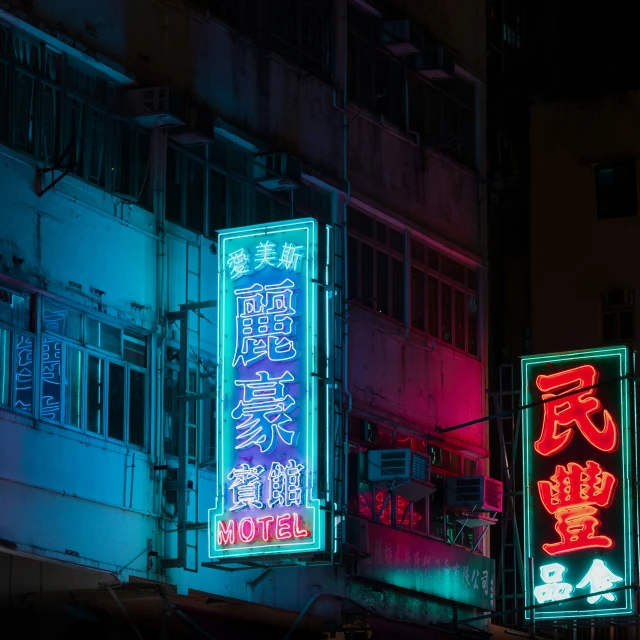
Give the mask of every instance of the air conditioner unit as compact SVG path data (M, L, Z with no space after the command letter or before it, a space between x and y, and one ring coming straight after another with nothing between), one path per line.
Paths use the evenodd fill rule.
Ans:
M476 511L502 512L503 490L502 482L485 476L457 476L447 478L446 487L445 504L449 507L461 507Z
M354 555L369 555L368 546L368 524L366 520L352 516L347 516L345 526L345 539L344 541L345 551Z
M182 93L166 86L155 86L157 87L131 89L126 91L123 97L123 107L125 115L136 120L142 127L149 128L186 125L187 118L187 106L185 97Z
M268 154L257 156L254 166L254 179L257 184L266 189L275 191L296 189L301 186L301 165L298 160L284 153L278 153L276 154Z
M188 108L186 116L186 124L182 127L173 128L169 130L169 137L178 144L182 146L191 146L199 144L211 143L215 140L214 131L215 119L213 114L209 109L196 105L194 105Z
M380 21L379 28L379 44L393 54L397 56L404 56L420 52L422 49L422 43L423 35L421 29L408 19L403 19L391 20L385 19Z
M367 454L367 471L369 480L388 489L393 493L414 501L422 499L435 491L435 487L430 483L431 459L427 456L408 449L392 449L390 450L370 450Z
M427 46L420 52L414 55L412 59L412 68L425 77L431 79L445 79L453 76L455 69L455 56L441 44L436 44Z

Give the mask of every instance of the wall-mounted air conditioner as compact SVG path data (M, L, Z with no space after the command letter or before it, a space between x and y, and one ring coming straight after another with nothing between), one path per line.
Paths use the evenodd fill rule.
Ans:
M422 49L423 34L420 28L408 19L398 19L394 20L384 19L379 22L379 44L393 54L397 56L404 56L412 54L419 53Z
M156 87L130 89L125 91L122 99L124 115L136 120L142 127L149 128L175 126L185 126L188 120L187 103L185 96L181 92L166 86L154 86Z
M371 450L367 452L367 464L368 480L386 488L393 493L414 501L422 499L435 491L435 487L430 483L431 463L431 458L408 449L392 449L388 450Z
M254 165L254 179L257 184L266 189L274 191L295 189L301 186L301 165L298 160L284 153L275 153L273 154L266 154L257 156Z
M441 44L427 45L423 50L412 57L411 65L413 69L425 77L431 79L445 79L453 76L455 69L455 56L443 45Z
M460 507L472 510L476 512L502 512L503 492L502 482L485 476L457 476L446 478L446 485L445 504L449 507Z

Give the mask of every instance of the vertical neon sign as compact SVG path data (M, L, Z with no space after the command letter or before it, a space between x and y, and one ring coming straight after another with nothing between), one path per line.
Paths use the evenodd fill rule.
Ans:
M536 405L523 411L525 589L527 593L527 604L538 605L552 603L535 611L536 620L628 615L634 612L634 589L617 590L633 582L633 522L630 496L631 482L630 443L632 435L629 378L629 354L626 346L522 358L523 405ZM533 576L527 561L530 556L533 560ZM568 600L581 595L588 596L577 600Z
M316 552L325 549L325 526L318 489L319 460L318 455L318 393L316 376L318 353L318 309L318 226L315 220L305 219L229 230L219 233L218 389L217 412L217 504L209 513L209 556L218 559L262 555Z

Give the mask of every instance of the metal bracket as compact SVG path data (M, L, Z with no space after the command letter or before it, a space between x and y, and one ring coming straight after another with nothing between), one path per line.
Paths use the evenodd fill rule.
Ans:
M36 168L36 196L41 197L65 177L77 166L77 162L73 161L66 164L61 163L72 153L74 141L71 140L61 155L56 158L52 167L44 169L45 168ZM43 189L42 186L42 178L43 174L56 172L54 171L62 171L62 173Z

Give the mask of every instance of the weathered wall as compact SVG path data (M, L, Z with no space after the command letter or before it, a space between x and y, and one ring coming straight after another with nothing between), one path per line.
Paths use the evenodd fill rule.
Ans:
M640 282L637 266L637 249L640 238L640 219L636 217L600 220L596 216L596 194L593 164L637 157L640 153L640 139L637 134L637 115L640 108L640 93L636 92L583 102L561 102L537 106L532 110L531 123L532 160L531 165L531 250L533 337L533 352L558 351L597 346L601 341L601 297L608 289L623 288L638 289Z

